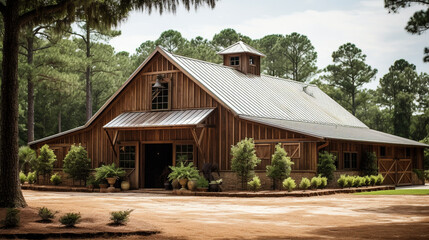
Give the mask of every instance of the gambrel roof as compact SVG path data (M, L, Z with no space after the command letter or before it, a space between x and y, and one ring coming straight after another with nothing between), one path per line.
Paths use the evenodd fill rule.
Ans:
M109 105L156 53L160 53L204 89L221 104L227 108L235 115L242 119L259 123L323 139L333 139L419 146L429 146L415 141L370 129L363 123L326 94L315 85L264 75L257 75L245 74L232 67L222 65L189 58L170 53L161 47L157 47L155 51L144 61L121 87L96 113L84 126L32 142L32 144L50 139L88 127ZM232 50L225 49L223 52Z

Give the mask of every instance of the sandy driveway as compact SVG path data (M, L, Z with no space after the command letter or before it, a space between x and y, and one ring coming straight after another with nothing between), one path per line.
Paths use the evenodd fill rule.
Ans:
M31 208L44 206L63 211L75 210L81 212L84 218L93 219L99 216L106 218L110 211L134 208L131 219L132 225L137 226L149 223L162 231L160 235L153 236L149 238L210 239L236 239L313 238L392 238L429 239L429 196L376 196L338 195L304 198L261 198L187 197L156 195L137 193L117 193L113 194L99 193L76 193L24 191L25 197Z

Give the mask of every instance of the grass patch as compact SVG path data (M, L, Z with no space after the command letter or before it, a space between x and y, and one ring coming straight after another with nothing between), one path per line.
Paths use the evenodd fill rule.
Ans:
M429 189L402 189L398 190L385 190L377 191L367 192L353 193L356 195L429 195Z

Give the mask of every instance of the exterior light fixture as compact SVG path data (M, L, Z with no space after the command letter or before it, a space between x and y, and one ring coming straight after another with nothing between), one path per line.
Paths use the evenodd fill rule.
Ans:
M159 74L156 79L156 81L154 85L153 84L152 88L157 89L161 89L165 88L164 85L163 87L160 81L164 79L164 76L160 74Z

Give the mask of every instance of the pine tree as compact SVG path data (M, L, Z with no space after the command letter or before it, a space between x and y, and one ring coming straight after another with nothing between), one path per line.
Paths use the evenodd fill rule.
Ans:
M33 164L32 169L37 172L36 173L37 176L42 175L44 179L44 183L46 175L51 173L53 169L53 165L56 160L56 156L53 151L53 149L52 151L46 143L45 145L44 145L40 148L40 152L39 156L35 162Z
M235 145L231 147L231 153L232 157L231 164L231 170L237 174L241 181L242 189L247 189L247 183L254 175L254 169L261 161L256 155L255 145L252 138L245 138L239 142Z
M289 177L291 172L291 166L294 164L289 156L287 156L287 152L282 148L281 143L278 143L275 148L275 152L272 156L271 164L266 167L267 176L271 178L273 182L273 188L275 191L277 183L277 182L281 182L285 179Z

